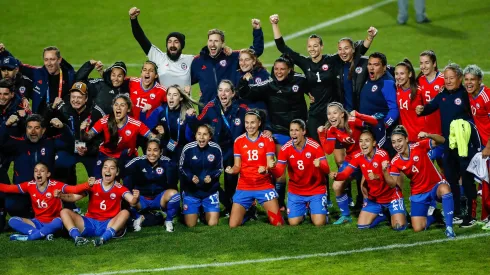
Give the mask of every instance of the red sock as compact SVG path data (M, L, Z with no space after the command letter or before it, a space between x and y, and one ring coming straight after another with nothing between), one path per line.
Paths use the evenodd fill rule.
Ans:
M274 213L270 211L268 211L268 217L270 224L274 225L275 226L282 226L284 223L281 213L280 209L277 213Z
M483 220L489 216L490 210L490 184L484 181L483 180L482 187L482 197L481 199L482 203L481 220Z

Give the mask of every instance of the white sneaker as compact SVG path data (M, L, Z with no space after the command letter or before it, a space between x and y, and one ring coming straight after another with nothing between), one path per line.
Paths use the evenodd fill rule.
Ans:
M139 217L133 221L133 227L135 232L137 232L141 230L141 225L144 220L144 215L140 215L140 217Z
M490 222L489 222L481 228L484 230L490 230Z
M462 219L458 217L453 217L453 224L459 225L459 224L463 223L463 219Z
M167 232L174 232L174 228L173 223L172 221L165 221L165 227Z

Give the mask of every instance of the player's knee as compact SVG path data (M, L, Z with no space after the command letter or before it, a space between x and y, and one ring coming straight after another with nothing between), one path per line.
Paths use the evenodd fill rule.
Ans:
M296 226L300 224L302 220L300 219L288 219L288 222L290 226Z
M407 228L407 224L401 224L395 223L392 227L393 230L398 231L402 231L406 229Z
M65 217L70 216L73 211L71 209L63 208L60 213L60 215L62 218Z
M419 232L424 231L426 226L424 225L426 224L412 224L413 231L415 232Z
M169 189L167 190L166 191L166 195L168 194L169 197L171 197L178 193L178 191L174 189Z
M229 227L232 228L236 228L240 226L242 224L239 223L230 221L229 223Z
M441 196L446 194L451 193L451 190L448 184L440 184L438 188L438 190L441 195Z
M196 221L186 221L186 226L190 228L195 227L197 223Z
M362 230L371 228L370 227L370 224L359 224L357 225L358 229Z
M218 225L218 221L220 220L216 219L210 219L207 223L208 226L216 226Z
M312 220L313 225L318 227L323 226L326 224L326 220L322 220L324 219L320 220Z

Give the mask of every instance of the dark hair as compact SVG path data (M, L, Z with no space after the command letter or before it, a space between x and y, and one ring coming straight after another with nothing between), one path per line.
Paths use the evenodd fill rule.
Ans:
M353 49L354 53L355 53L354 41L349 37L343 37L337 42L339 43L343 41L347 41ZM349 80L352 80L352 75L354 71L354 61L352 61L350 65L348 77Z
M299 125L302 130L305 130L306 128L306 124L304 120L300 119L294 119L290 122L290 126L291 124L295 124Z
M160 150L162 149L160 140L155 138L150 138L149 140L148 138L147 144L147 148L149 147L150 143L156 143L160 149Z
M146 60L143 65L142 67L142 71L143 69L145 64L150 64L154 66L154 69L157 74L157 75L158 78L158 73L157 73L158 69L158 67L156 63L150 60Z
M436 63L435 71L439 71L438 67L437 66L437 58L435 52L432 50L428 50L421 52L419 56L428 56L432 62L432 63ZM418 75L416 79L417 79L418 82L418 79L423 75L422 70Z
M55 51L56 53L57 58L61 58L61 54L59 49L55 46L49 46L43 49L43 57L44 59L44 55L46 51Z
M108 142L107 145L110 149L114 150L116 148L119 141L119 136L117 124L115 116L113 109L109 114L107 122L110 137ZM132 107L132 103L128 96L125 94L120 94L113 98L112 105L113 107L118 98L123 98L128 106L128 113L130 112Z
M42 161L40 161L36 163L34 167L34 168L39 165L40 165L44 166L47 170L49 173L49 169L50 170L48 165L46 165L48 164Z
M26 128L29 122L39 122L42 128L46 128L44 119L41 115L37 114L31 114L33 115L29 115L26 120Z
M116 158L108 157L110 158L107 158L103 161L101 167L102 165L101 169L103 168L104 164L108 161L113 161L116 165L117 170L115 171L119 172L119 168L118 161Z
M310 39L315 38L319 39L320 46L323 46L323 42L322 38L318 35L316 34L312 34L307 38Z
M376 52L372 53L369 57L369 59L372 58L376 58L380 59L383 66L386 66L387 64L387 60L386 56L382 53L378 52Z
M261 120L261 124L259 128L259 131L263 131L265 129L265 125L266 117L267 116L265 111L260 109L249 109L245 114L245 116L249 115L253 115L257 117L260 122Z
M376 141L376 136L374 132L372 127L368 126L364 126L366 127L363 127L361 131L361 135L365 133L371 135L374 141L375 139Z
M409 78L411 92L410 93L410 99L411 101L415 100L415 99L417 92L417 85L415 75L415 71L411 62L406 58L401 62L399 63L395 66L395 71L397 66L404 66L407 70L410 75L411 73L411 76Z
M8 79L0 79L0 88L7 88L11 93L14 92L14 82L12 80Z
M290 70L294 68L294 64L291 58L286 54L282 54L281 56L274 61L274 65L277 62L281 62L286 64Z
M211 139L212 137L213 139L214 133L214 128L212 127L208 124L201 124L197 127L196 134L200 127L201 128L205 128L207 129Z
M398 134L403 136L407 138L408 138L408 133L406 129L403 125L397 125L392 132L391 137L393 137L393 135L397 135Z

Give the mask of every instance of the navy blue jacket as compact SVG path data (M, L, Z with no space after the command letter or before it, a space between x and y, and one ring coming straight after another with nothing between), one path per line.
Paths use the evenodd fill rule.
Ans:
M388 72L375 81L367 80L361 91L360 98L360 106L359 110L361 114L372 115L379 113L384 115L384 123L386 128L390 127L393 123L397 121L399 117L399 110L396 101L396 88L394 79Z
M194 141L185 146L182 152L179 164L179 168L181 176L181 187L183 191L195 197L204 198L216 193L220 185L219 178L223 170L222 153L219 145L211 141L204 148L200 148L196 141ZM209 175L211 178L211 183L204 183L204 178ZM195 184L192 179L195 174L199 179L199 183Z
M124 185L131 190L135 189L139 190L142 196L153 198L168 189L177 189L178 175L175 174L176 168L169 158L165 156L161 156L157 163L153 165L147 160L147 155L142 155L144 156L134 158L125 165L124 177L123 181Z
M224 152L222 158L227 159L233 156L233 144L234 140L245 132L245 114L248 110L248 106L238 99L233 100L232 105L227 110L222 112L222 106L218 98L216 98L208 103L197 118L194 116L188 118L188 123L195 129L200 124L209 124L214 128L215 132L212 140L219 145ZM224 119L226 119L229 126L225 123Z
M36 143L32 143L25 135L22 137L17 137L9 136L9 131L3 123L0 129L0 139L2 142L2 150L14 157L14 173L13 180L15 184L19 184L23 182L32 180L33 176L34 166L39 162L43 162L47 164L50 171L54 171L55 158L57 150L64 150L73 152L74 148L74 137L68 126L65 125L61 130L61 134L51 137L44 136Z
M200 102L204 104L214 99L217 95L218 85L221 80L226 79L233 81L238 67L239 57L239 51L234 51L230 56L226 56L222 51L214 58L209 55L209 51L206 45L201 51L200 54L195 57L191 65L191 80L192 84L198 83L201 91ZM256 56L258 57L263 53L264 47L264 39L262 29L253 29L253 45L251 48L255 50Z

